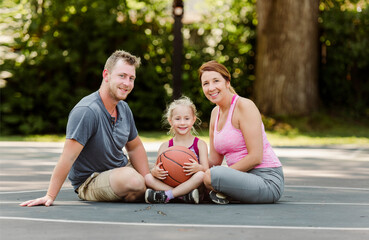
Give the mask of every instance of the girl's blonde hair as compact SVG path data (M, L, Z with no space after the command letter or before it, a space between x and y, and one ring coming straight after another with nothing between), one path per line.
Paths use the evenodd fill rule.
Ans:
M201 121L198 117L198 115L196 107L192 101L191 100L191 99L186 96L182 96L182 97L176 100L175 100L168 105L165 112L163 116L163 122L164 124L169 126L170 127L168 133L170 135L174 136L175 134L173 127L170 124L168 120L172 118L173 110L178 107L180 106L184 106L189 107L192 111L194 117L196 117L196 120L194 125L200 125ZM193 125L191 130L193 134L198 135L198 134L194 126Z
M214 71L219 73L226 81L231 82L231 75L227 68L223 65L214 60L213 60L203 64L199 69L198 72L200 82L201 80L202 74L207 71ZM231 93L236 94L236 92L232 86L230 86L230 89L229 89Z

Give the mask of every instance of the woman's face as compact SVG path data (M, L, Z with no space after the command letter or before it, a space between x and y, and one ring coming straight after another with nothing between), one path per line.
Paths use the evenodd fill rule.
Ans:
M212 102L216 104L218 102L227 94L229 93L230 82L225 80L220 73L219 73L215 71L206 71L202 74L201 78L201 82L203 91L206 97Z

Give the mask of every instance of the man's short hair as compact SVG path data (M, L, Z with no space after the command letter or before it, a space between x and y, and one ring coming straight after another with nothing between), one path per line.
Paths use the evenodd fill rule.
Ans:
M121 50L116 50L107 60L105 64L104 69L106 69L110 72L111 72L116 63L121 59L122 60L126 63L130 65L135 66L135 68L138 68L139 67L141 63L141 59L140 58L133 55L128 52Z

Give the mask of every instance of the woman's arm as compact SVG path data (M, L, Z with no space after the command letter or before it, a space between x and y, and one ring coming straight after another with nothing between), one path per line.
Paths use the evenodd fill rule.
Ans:
M250 170L261 163L263 158L263 147L262 126L262 122L260 113L257 107L250 99L240 98L237 103L235 111L233 116L235 121L231 121L238 123L233 125L242 131L247 149L248 153L245 157L238 162L232 165L231 168L241 171L245 172Z
M210 169L212 166L221 165L223 161L224 156L220 154L217 152L216 151L214 147L214 130L215 120L217 116L218 111L218 107L215 107L212 111L211 116L209 130L209 144L210 150L209 165Z

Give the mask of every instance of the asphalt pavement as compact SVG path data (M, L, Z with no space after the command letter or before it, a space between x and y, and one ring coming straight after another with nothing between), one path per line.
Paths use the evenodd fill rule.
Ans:
M277 204L239 204L217 205L208 202L196 205L179 203L159 204L133 203L105 203L81 201L73 191L70 182L66 181L53 207L20 207L19 202L43 196L46 192L51 173L62 151L63 143L7 142L0 142L0 236L2 240L9 239L172 239L269 239L277 240L294 239L369 239L369 146L342 145L338 146L290 147L275 147L274 149L283 164L285 177L285 192ZM155 162L159 143L144 143L151 165Z

